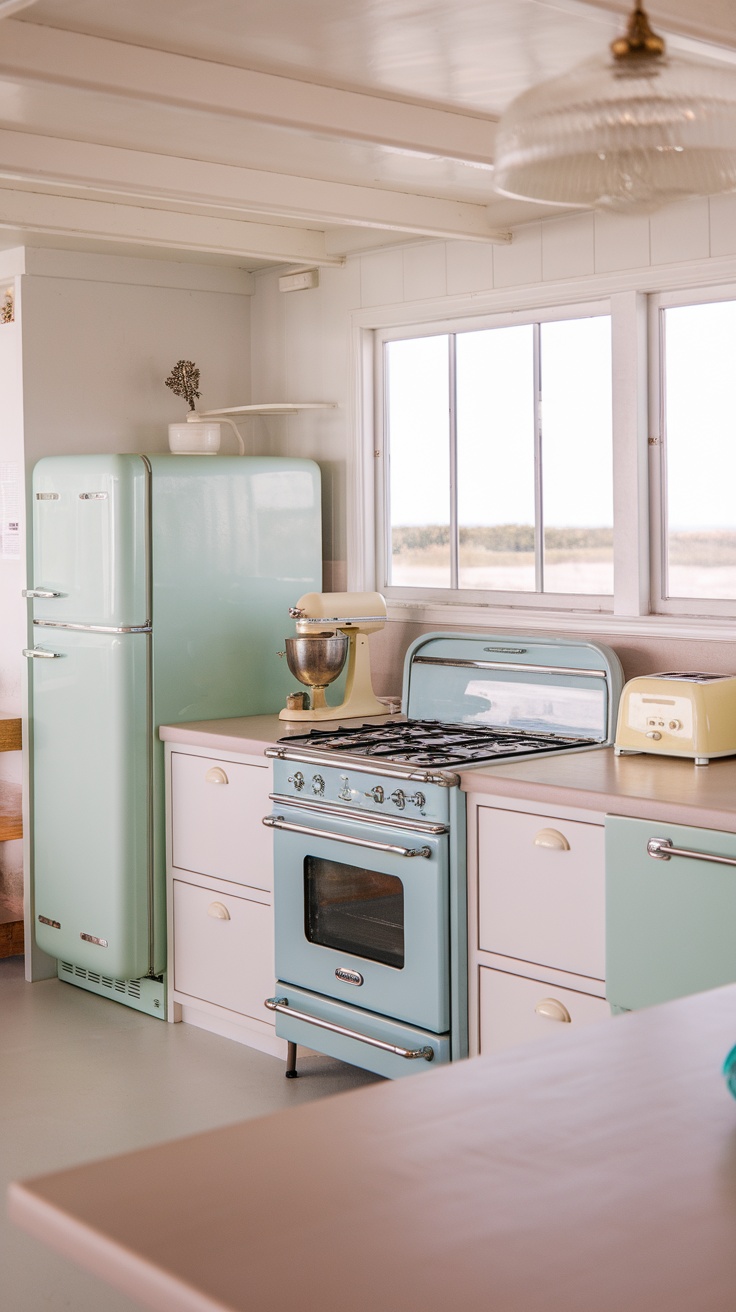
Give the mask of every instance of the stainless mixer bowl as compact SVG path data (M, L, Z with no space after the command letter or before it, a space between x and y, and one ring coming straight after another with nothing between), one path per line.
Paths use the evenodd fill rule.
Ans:
M339 676L346 661L349 641L347 635L331 633L327 635L302 635L285 639L286 654L288 666L291 672L301 683L314 688L328 686Z

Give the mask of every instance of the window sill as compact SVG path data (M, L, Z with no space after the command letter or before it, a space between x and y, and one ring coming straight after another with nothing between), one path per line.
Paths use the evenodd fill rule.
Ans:
M628 637L679 638L692 640L733 642L736 635L736 619L732 617L659 615L621 616L599 611L594 612L498 607L491 605L474 605L387 599L388 620L395 622L426 624L443 628L449 627L478 628L516 632L529 630L551 633L572 633Z

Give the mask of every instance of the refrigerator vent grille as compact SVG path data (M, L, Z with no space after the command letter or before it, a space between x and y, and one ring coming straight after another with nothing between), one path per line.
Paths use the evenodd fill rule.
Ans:
M108 989L113 993L124 994L137 999L141 999L141 984L139 980L124 980L103 976L97 973L67 962L60 962L60 970L66 974L70 975Z

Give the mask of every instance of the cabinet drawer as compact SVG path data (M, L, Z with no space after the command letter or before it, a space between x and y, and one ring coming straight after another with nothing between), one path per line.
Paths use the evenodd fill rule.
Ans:
M267 1021L270 1015L264 1008L264 999L273 995L275 984L273 953L273 914L270 906L234 896L221 894L178 880L173 880L174 966L174 991Z
M479 876L479 947L484 950L596 979L605 978L605 875L603 826L545 816L480 807L478 812Z
M482 1054L498 1051L535 1038L548 1037L558 1033L561 1037L577 1026L610 1019L610 1010L606 1000L584 993L558 987L484 967L479 967L479 995L480 1049Z
M265 890L273 888L272 835L262 824L262 819L271 809L269 798L271 770L267 763L261 766L171 752L172 864L178 868Z

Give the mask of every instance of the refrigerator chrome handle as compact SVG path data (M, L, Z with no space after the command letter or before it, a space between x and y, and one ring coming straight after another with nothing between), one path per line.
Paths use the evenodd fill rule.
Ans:
M34 648L23 648L22 655L27 658L53 659L60 658L63 653Z
M23 589L22 596L29 599L50 599L59 598L64 595L62 592L40 588L38 589Z
M407 1059L423 1059L430 1062L434 1059L434 1051L430 1045L415 1049L410 1049L389 1043L296 1009L290 1006L286 997L273 997L265 1000L264 1004L269 1010L281 1013L319 1028L354 1039L371 1046Z
M268 816L263 818L262 823L267 827L335 841L349 845L353 845L407 858L419 857L430 858L433 850L428 846L416 848L406 848L402 846L380 842L365 838L360 838L337 833L328 830L298 824L285 820L283 816Z

